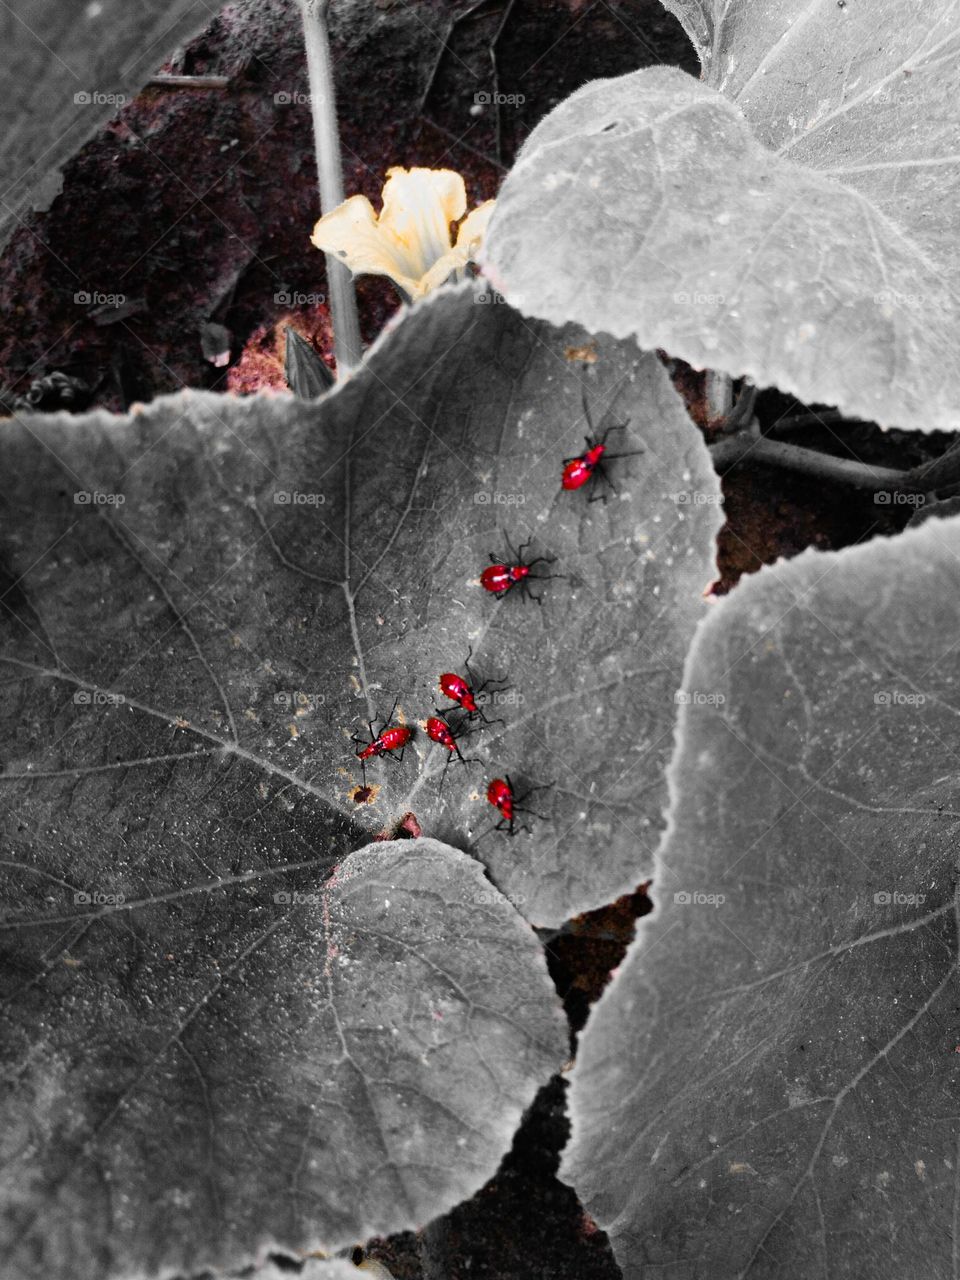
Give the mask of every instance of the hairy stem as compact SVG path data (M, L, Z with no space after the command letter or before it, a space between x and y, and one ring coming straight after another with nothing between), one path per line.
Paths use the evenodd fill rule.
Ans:
M204 75L190 75L158 74L153 76L146 82L147 86L178 89L182 88L205 89L225 89L230 87L231 81L228 76Z
M328 0L299 0L303 20L308 69L321 213L327 213L344 200L342 167L335 98L335 89L327 26ZM327 253L325 258L338 378L346 375L362 361L362 348L353 275L335 255Z
M935 487L916 472L896 470L867 463L854 459L840 458L747 432L727 436L709 446L715 470L722 473L745 459L802 473L818 479L842 483L866 490L924 492Z
M823 426L829 426L836 423L847 424L865 422L865 419L851 418L838 410L829 409L818 412L805 412L780 418L768 427L768 435L773 436L785 435L795 431L810 427Z
M954 490L960 482L960 442L955 442L942 456L913 468L909 475L914 484L925 491L944 490Z
M760 432L754 416L754 412L758 393L756 387L748 382L744 381L738 398L729 411L720 429L725 434L733 434L742 430L749 430L755 435Z
M731 376L708 369L705 380L705 391L707 411L709 422L726 421L733 407L733 386Z

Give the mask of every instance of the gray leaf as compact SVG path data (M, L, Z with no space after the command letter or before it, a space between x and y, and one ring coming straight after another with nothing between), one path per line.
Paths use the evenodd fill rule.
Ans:
M329 368L311 344L290 326L285 328L284 357L284 372L288 388L301 399L314 399L326 393L333 384L334 378Z
M960 828L956 763L960 740L956 660L960 591L960 521L952 518L834 555L809 554L743 581L700 629L689 659L671 786L671 825L654 878L657 905L583 1035L571 1090L573 1134L564 1173L608 1233L626 1278L674 1273L695 1280L786 1276L891 1277L950 1275L957 1178L957 841Z
M649 871L666 799L663 772L672 740L674 693L713 567L720 498L707 451L656 357L604 338L592 345L593 366L566 356L585 335L526 323L506 305L476 304L469 286L425 304L375 351L364 372L317 404L282 398L231 400L201 393L164 399L129 418L53 418L10 425L4 442L9 570L24 601L3 658L22 739L7 751L14 771L100 767L108 760L194 751L254 771L282 806L317 800L374 836L414 810L425 832L481 856L496 883L537 923L553 924L633 888ZM493 723L462 738L463 763L431 743L419 726L440 705L439 674L462 671L470 646L477 677L505 677L510 689L486 706ZM630 428L610 436L613 451L643 450L608 464L616 491L607 504L560 488L561 460L583 448L583 393L597 422L630 419ZM532 539L529 555L556 556L548 570L567 576L535 584L541 608L514 591L499 603L478 584L490 556ZM403 761L371 759L364 789L351 735L389 712L398 696L397 716L417 730ZM537 813L513 839L491 829L499 816L485 798L488 780L507 773L521 795L532 784L554 784L530 798ZM139 770L153 782L176 762ZM109 797L109 774L85 785Z
M960 316L955 248L960 190L960 0L926 2L798 0L776 5L675 3L667 5L682 19L702 54L710 87L664 67L588 84L551 113L531 135L501 193L486 243L487 269L499 289L528 314L625 336L633 333L645 347L659 346L693 363L792 391L806 401L836 404L846 412L905 427L953 429L960 414L954 342Z
M284 1267L274 1263L258 1269L251 1275L244 1277L244 1280L291 1280L291 1274L297 1275L298 1280L370 1280L370 1271L361 1271L347 1259L335 1257L321 1260L309 1258L305 1260L301 1268L292 1273L289 1267Z
M565 1029L534 934L486 880L478 862L429 838L371 845L337 863L318 804L265 824L255 771L239 763L230 770L231 811L216 805L219 765L192 765L194 788L208 797L191 816L182 782L159 799L153 818L140 821L152 849L131 828L101 831L100 850L77 848L91 798L83 781L72 781L70 830L48 830L49 847L5 862L3 1046L8 1089L0 1115L5 1141L2 1167L4 1275L16 1280L104 1280L235 1267L270 1248L330 1250L382 1232L415 1226L472 1194L493 1172L536 1088L563 1061ZM130 789L120 771L113 775L114 802ZM100 816L104 828L117 821L117 804Z
M34 204L51 194L48 181L57 168L90 137L103 122L118 113L127 97L138 89L181 42L210 19L211 10L191 0L95 0L66 4L59 0L18 0L17 5L0 7L0 72L5 88L0 115L0 170L4 200L0 212L0 243Z
M505 305L477 304L470 285L424 302L379 344L360 372L316 404L283 397L235 400L195 392L160 400L129 416L34 416L4 423L0 723L3 727L0 1041L10 1088L0 1120L6 1268L15 1280L106 1280L237 1265L276 1247L328 1249L429 1220L492 1176L523 1108L566 1050L563 1028L533 933L484 877L482 862L428 840L358 847L414 809L428 834L471 845L530 918L556 919L642 878L661 821L676 683L712 568L718 497L708 456L658 361L627 346L525 323ZM512 689L487 711L496 722L471 736L438 795L445 751L417 733L402 762L371 760L364 795L350 734L401 694L397 715L413 726L439 701L438 673L460 667L471 642L478 674L507 674ZM644 451L609 463L617 492L607 505L559 489L561 458L580 446L583 389L596 410L632 418L625 444ZM504 526L514 542L531 534L567 576L540 583L544 605L483 593L476 578ZM539 794L530 833L479 835L497 816L483 798L486 778L508 772L557 785Z

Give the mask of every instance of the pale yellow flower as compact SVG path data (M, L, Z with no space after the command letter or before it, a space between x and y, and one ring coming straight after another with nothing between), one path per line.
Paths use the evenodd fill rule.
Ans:
M451 170L395 167L389 169L382 193L382 209L378 216L366 196L352 196L317 222L311 238L317 248L340 257L354 274L377 274L389 276L411 300L421 297L450 278L462 279L469 261L474 261L496 202L487 200L466 216L466 190L461 176ZM451 237L451 225L459 222L455 243Z

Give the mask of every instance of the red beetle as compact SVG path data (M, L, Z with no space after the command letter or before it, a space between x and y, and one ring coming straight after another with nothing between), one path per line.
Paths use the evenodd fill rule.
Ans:
M470 665L472 654L472 646L464 663L469 677L469 683L459 674L452 672L442 673L439 678L439 686L442 693L453 702L471 719L478 717L486 723L502 723L502 721L490 721L477 702L477 697L492 683L498 683L504 686L496 693L503 693L507 687L503 678L492 677L477 686ZM443 709L436 708L439 714Z
M442 718L434 716L427 719L426 724L426 731L429 738L433 741L445 747L451 752L455 752L459 755L459 749L449 724Z
M554 557L538 556L529 561L523 561L523 551L532 544L529 542L521 544L515 553L507 541L507 547L510 554L509 563L491 554L490 559L492 563L483 570L480 577L480 583L483 588L500 599L516 586L520 586L521 594L524 598L529 597L542 605L542 596L534 595L529 589L529 580L537 581L564 576L555 574L543 574L531 575L530 571L532 567L540 563L554 563Z
M544 816L524 806L523 802L535 791L546 789L554 784L547 784L530 787L518 801L509 775L502 778L494 778L488 785L486 796L488 802L496 808L502 817L494 826L493 830L506 830L509 836L514 836L518 830L531 831L528 826L515 826L515 816L519 813L529 813L545 821Z
M514 811L514 793L510 779L495 778L489 784L487 790L487 801L500 812L502 821L497 824L497 829L502 829L502 823L507 822L509 833L513 835Z
M529 575L530 565L520 564L512 566L497 562L495 557L491 555L492 564L483 570L480 581L484 589L501 596Z
M365 782L365 765L369 759L381 757L402 760L404 751L413 736L413 728L403 725L390 725L399 701L398 697L389 715L383 722L383 728L377 733L374 728L374 721L368 721L369 742L357 735L352 735L352 741L360 748L354 753L360 762ZM395 757L391 753L399 751L399 755Z
M399 749L401 755L396 759L402 759L403 750L413 736L413 730L408 726L393 726L384 729L369 742L356 752L357 758L363 761L376 757L381 757Z
M585 437L587 448L583 455L564 460L565 465L562 474L562 488L569 491L583 487L596 473L606 449L606 433L602 440L593 443L590 437Z
M643 450L626 451L618 454L607 454L607 439L612 430L625 430L629 422L612 423L599 438L594 434L585 437L586 449L581 455L565 459L561 480L562 489L570 491L582 488L594 477L602 480L611 489L616 490L605 469L604 462L638 454ZM583 396L584 415L593 433L594 429L584 389ZM607 494L601 492L591 497L591 501L601 497L605 499Z
M439 790L441 792L448 768L455 755L463 764L480 762L466 759L461 752L453 729L447 720L438 716L428 717L425 725L427 736L434 742L446 748L449 754L442 773Z
M447 672L441 674L439 678L439 686L442 693L452 701L456 703L468 714L472 716L480 714L475 695L473 690L464 678L456 673Z

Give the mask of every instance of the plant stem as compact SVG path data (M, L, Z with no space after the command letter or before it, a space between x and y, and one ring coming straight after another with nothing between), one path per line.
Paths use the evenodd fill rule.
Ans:
M744 429L750 429L754 435L760 433L754 417L754 412L758 393L756 386L744 381L739 397L728 413L721 429L724 434L733 434Z
M913 471L902 471L877 466L854 459L841 458L746 432L741 432L724 438L709 446L714 467L720 474L748 457L753 462L789 469L818 479L842 483L866 490L925 492L935 487Z
M153 87L208 89L225 89L230 87L231 82L229 77L225 76L177 75L158 74L153 76L147 81L147 85Z
M707 415L710 422L726 421L733 406L733 387L732 380L729 375L711 370L706 370L705 389Z
M820 412L806 412L782 418L768 427L768 434L777 436L810 427L827 426L836 423L850 424L865 422L869 420L849 417L840 411L827 409Z
M334 80L327 25L329 0L299 0L303 21L309 79L321 215L328 212L344 201L342 166L336 109ZM338 379L348 375L362 360L362 348L353 275L343 263L329 252L325 257Z
M953 490L960 481L960 442L956 442L940 457L929 462L920 464L909 473L915 485L925 491Z

